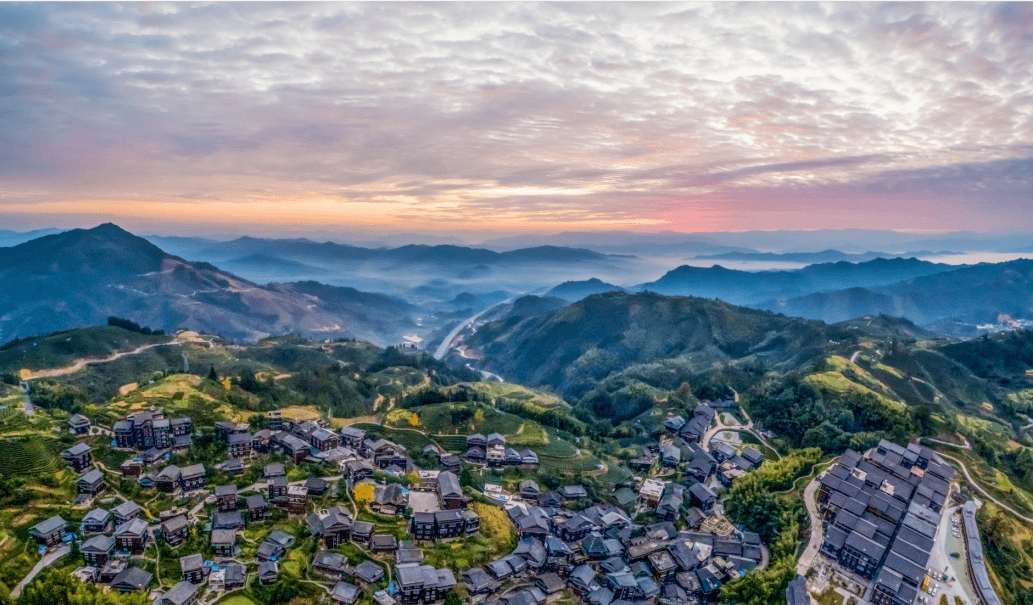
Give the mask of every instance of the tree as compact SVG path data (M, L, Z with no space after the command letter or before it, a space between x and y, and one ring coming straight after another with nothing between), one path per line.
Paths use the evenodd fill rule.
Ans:
M245 368L240 372L239 383L240 388L251 393L258 392L261 388L262 384L257 378L254 373L250 368Z
M145 594L121 595L103 592L92 584L84 584L66 573L62 573L54 569L46 569L28 585L14 602L17 605L146 605L148 600Z
M354 489L354 494L355 500L361 504L366 505L373 501L375 496L375 488L373 484L367 481L363 481L356 485Z
M210 380L217 382L219 381L219 377L214 368L214 365L211 365L207 377Z
M462 599L455 590L450 590L447 594L444 601L444 605L463 605L463 601Z
M419 426L419 416L414 411L410 416L408 421L410 425L414 427Z

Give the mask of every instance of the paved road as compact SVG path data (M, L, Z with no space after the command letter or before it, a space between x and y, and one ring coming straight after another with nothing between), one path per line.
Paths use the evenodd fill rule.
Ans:
M1018 518L1028 523L1033 523L1033 518L1027 517L1017 512L1010 507L1002 503L991 495L973 480L966 466L958 459L941 452L937 452L943 457L955 463L963 472L966 478L971 485L985 497L1003 509L1014 515Z
M962 435L963 444L959 444L948 442L926 437L919 437L920 441L928 442L933 443L955 447L961 449L971 449L970 445Z
M63 545L55 550L45 554L24 579L13 588L10 593L12 597L17 597L25 586L31 582L44 568L52 564L70 553L71 549L70 545Z
M746 425L725 425L721 420L721 413L715 414L715 426L705 432L701 438L700 444L708 451L710 451L710 442L716 434L722 431L737 431L749 433L759 440L763 444L773 451L778 459L782 457L780 453L763 438L754 428L753 422L744 409L740 408L741 412L748 421ZM736 400L738 400L738 394L736 394Z
M490 310L500 305L512 302L517 297L514 297L507 300L487 308L474 315L461 323L446 336L435 351L433 357L440 360L446 355L453 342L460 332Z
M823 530L822 521L817 509L816 500L816 494L819 484L816 476L804 490L804 500L810 520L810 536L808 544L800 558L797 565L797 571L799 575L804 575L811 566L820 549L823 539Z
M34 413L34 407L29 394L29 386L26 381L22 380L20 384L21 391L23 396L24 412L27 416L32 416Z

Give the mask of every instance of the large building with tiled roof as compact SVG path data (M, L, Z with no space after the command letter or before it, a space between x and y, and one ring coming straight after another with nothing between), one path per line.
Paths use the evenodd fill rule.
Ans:
M850 450L819 478L818 502L829 525L821 551L850 571L874 582L868 600L875 605L912 605L924 580L940 517L950 491L950 483L955 475L954 469L929 448L914 444L905 447L883 440L865 456Z

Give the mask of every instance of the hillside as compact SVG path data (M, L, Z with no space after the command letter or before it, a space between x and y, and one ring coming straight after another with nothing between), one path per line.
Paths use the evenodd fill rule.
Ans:
M906 318L921 326L936 328L960 335L971 335L976 325L1002 323L1008 319L1033 319L1033 260L1018 260L999 264L982 264L900 281L880 287L860 287L765 302L757 306L774 311L829 322L835 322L864 315L885 314Z
M205 263L194 263L164 253L160 248L109 223L87 230L79 229L37 239L13 247L0 249L0 280L13 286L0 290L0 341L104 322L108 316L115 315L170 332L182 328L220 334L229 338L255 340L269 335L296 332L332 337L351 336L383 344L400 342L402 335L413 328L412 307L389 297L329 286L317 288L312 283L260 286Z
M773 365L801 363L817 354L828 338L829 328L822 324L734 306L723 302L683 297L667 297L648 292L636 294L609 293L592 296L544 316L502 319L482 326L467 340L467 344L483 353L482 367L524 384L552 386L569 397L578 398L612 373L634 365L692 354L700 364L750 359Z
M112 326L99 326L87 328L62 331L43 336L10 341L0 346L0 373L18 374L18 370L63 367L83 358L104 358L116 352L130 350L151 344L161 343L170 341L172 337L161 335L148 335Z

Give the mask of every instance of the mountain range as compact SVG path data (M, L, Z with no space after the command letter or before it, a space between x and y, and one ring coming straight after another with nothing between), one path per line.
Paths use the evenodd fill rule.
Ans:
M378 343L395 343L415 325L411 317L416 310L409 303L385 296L308 282L258 285L203 262L189 262L109 223L89 230L78 229L48 236L0 250L0 279L10 286L0 291L0 340L104 322L108 316L126 317L141 324L170 331L181 328L201 330L247 341L294 331L326 337L352 336Z
M999 324L1010 319L1033 319L1033 260L1016 260L1011 262L977 265L908 279L878 287L857 287L778 300L767 301L756 306L786 314L832 322L842 321L849 318L881 313L906 318L918 324L945 333L959 335L972 335L977 324Z
M934 252L926 250L901 254L895 254L883 252L848 253L832 249L816 252L788 252L784 253L762 252L730 252L715 254L696 255L695 260L718 260L768 262L801 263L807 264L830 263L842 261L855 262L864 262L880 258L911 257L921 258L930 256L956 254L949 251Z
M668 295L680 295L719 299L736 304L751 305L775 298L784 298L851 287L868 287L885 285L911 278L956 270L958 266L933 263L912 258L876 259L861 263L840 262L811 265L798 270L753 272L729 269L716 265L706 268L684 265L670 271L656 281L635 286L635 290L646 290Z
M109 223L92 229L54 233L0 250L0 276L8 286L0 295L0 341L83 325L103 323L111 314L164 330L187 328L216 332L233 339L248 340L294 331L317 337L355 336L381 345L399 343L404 336L415 334L429 342L443 335L442 329L522 292L544 292L548 310L600 294L633 292L705 298L830 323L882 314L906 318L923 328L951 335L974 335L981 324L1008 324L1010 320L1033 320L1033 260L957 267L908 257L814 264L795 270L749 272L721 267L680 266L649 282L625 288L610 280L569 278L607 268L618 275L640 261L578 248L539 246L504 252L450 245L413 245L390 249L375 249L306 240L270 240L246 237L224 243L165 237L174 248L218 245L220 261L189 261ZM519 305L514 304L482 317L495 320Z

